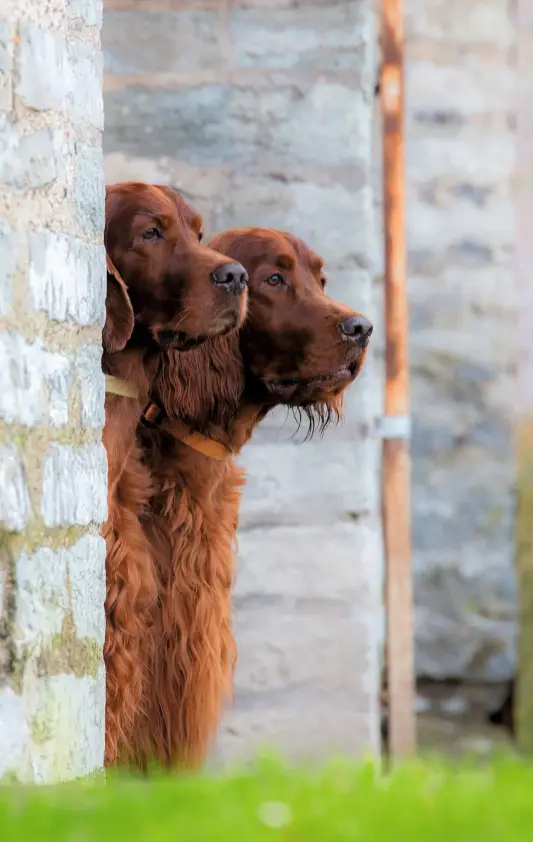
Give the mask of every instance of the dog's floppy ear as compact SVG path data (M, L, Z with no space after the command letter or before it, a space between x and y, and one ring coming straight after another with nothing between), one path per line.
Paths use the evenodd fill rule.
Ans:
M134 327L134 313L125 283L106 252L107 276L106 309L106 317L102 335L102 339L104 350L109 353L114 353L122 350L131 337Z

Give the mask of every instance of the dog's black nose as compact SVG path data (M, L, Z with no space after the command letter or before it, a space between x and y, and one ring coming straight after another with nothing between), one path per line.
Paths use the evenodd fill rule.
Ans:
M373 331L373 325L368 319L361 315L357 315L348 318L341 322L339 326L341 333L346 340L366 346Z
M244 267L238 263L228 263L221 266L211 274L215 284L233 294L239 294L243 292L248 282L248 275Z

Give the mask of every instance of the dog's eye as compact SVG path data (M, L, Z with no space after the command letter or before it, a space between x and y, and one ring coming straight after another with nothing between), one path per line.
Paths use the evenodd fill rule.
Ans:
M159 239L161 235L158 229L154 227L152 227L143 232L141 238L148 241Z
M279 273L275 273L267 279L267 283L271 286L276 287L281 285L285 283L284 278Z
M201 230L198 234L198 241L201 242L203 240L204 236L204 232L202 231Z
M327 283L327 279L326 278L322 276L320 280L320 283L323 290L325 289Z

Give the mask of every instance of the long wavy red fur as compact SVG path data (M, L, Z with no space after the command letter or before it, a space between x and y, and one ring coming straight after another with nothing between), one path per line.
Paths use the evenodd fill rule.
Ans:
M169 766L193 767L203 760L215 733L224 699L231 691L236 650L231 628L231 590L234 568L234 550L240 494L244 481L243 473L233 460L216 461L193 450L173 435L171 420L161 428L142 428L140 434L155 489L144 524L156 563L160 595L154 618L153 639L147 671L152 677L147 715L141 715L137 726L138 758L141 765L150 760ZM190 425L224 442L235 437L235 428L244 429L242 421L235 421L237 404L243 388L243 374L236 336L213 339L197 350L183 354L168 354L156 380L160 401L169 416L180 415ZM176 421L176 429L183 429L183 422Z
M104 443L107 449L109 466L108 519L103 530L107 548L106 563L106 635L104 647L104 658L106 666L106 740L105 761L107 766L134 759L134 725L143 707L148 677L144 668L151 638L149 632L158 595L157 583L150 545L140 523L140 516L147 509L152 490L149 473L141 458L141 452L135 437L136 427L141 414L141 405L135 399L108 395L106 399L106 424L104 430Z
M200 242L201 219L177 192L169 187L128 182L107 187L105 239L107 262L106 321L102 332L104 373L127 382L139 395L138 399L107 394L104 439L109 463L108 520L104 529L107 547L106 639L104 651L107 673L106 738L106 765L122 762L139 762L143 735L136 726L144 714L152 682L150 648L155 639L150 629L157 616L156 608L161 586L153 561L149 540L139 521L147 509L152 490L149 473L136 438L137 426L166 348L187 341L201 341L213 331L239 327L246 312L245 270L223 254ZM165 365L161 365L162 394L171 409L176 402L186 407L194 394L195 413L199 413L198 389L205 381L205 366L195 365L188 378L167 378ZM217 418L221 410L210 405L210 383L202 392L210 420ZM231 271L225 281L217 272L230 265ZM233 405L234 398L228 401L226 392L223 407ZM193 362L202 356L182 355ZM155 230L157 237L144 237ZM217 366L216 353L210 361ZM145 230L139 228L144 218Z

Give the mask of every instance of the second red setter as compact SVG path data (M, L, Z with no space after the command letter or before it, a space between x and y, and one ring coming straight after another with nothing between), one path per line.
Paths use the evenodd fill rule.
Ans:
M150 410L140 435L155 488L150 510L143 522L157 562L159 597L154 618L152 660L145 666L152 679L148 716L141 716L136 727L140 764L151 759L162 765L193 767L203 761L216 731L224 698L230 695L236 652L231 626L231 590L240 493L245 478L234 460L262 418L280 403L307 414L311 427L322 427L342 412L343 395L363 366L372 328L368 319L327 297L323 261L308 245L293 236L270 229L238 229L216 236L209 245L243 264L249 276L249 303L247 319L241 333L211 339L187 354L168 352L162 355Z

